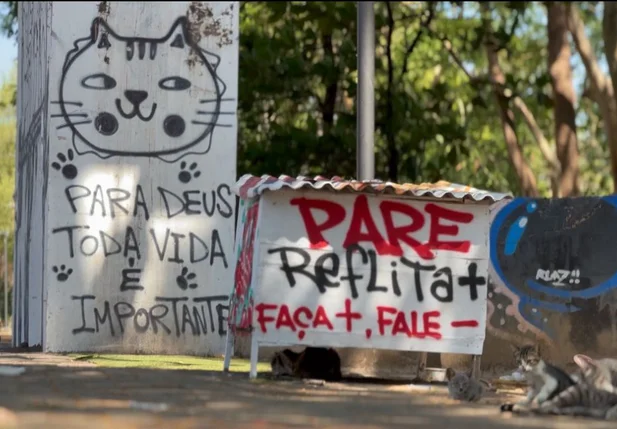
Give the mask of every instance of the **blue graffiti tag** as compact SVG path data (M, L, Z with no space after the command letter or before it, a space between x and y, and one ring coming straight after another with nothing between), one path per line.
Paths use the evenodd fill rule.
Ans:
M537 200L526 198L517 198L501 209L495 217L490 228L490 256L495 272L503 284L519 298L518 310L527 322L549 334L542 312L571 313L581 311L580 307L571 303L572 299L577 299L587 300L595 298L605 293L609 290L617 287L617 271L609 278L591 287L578 290L568 290L543 285L531 278L521 279L521 283L515 284L505 275L499 253L503 256L516 258L515 253L524 239L525 233L538 208ZM526 203L525 212L507 227L508 218ZM610 196L601 199L617 209L617 196ZM499 235L504 227L508 228L507 232L499 243Z
M528 216L520 216L511 226L509 230L506 238L504 254L510 256L515 253L518 244L524 233L528 220ZM537 207L537 203L535 201L527 203L527 212L530 214L534 212Z

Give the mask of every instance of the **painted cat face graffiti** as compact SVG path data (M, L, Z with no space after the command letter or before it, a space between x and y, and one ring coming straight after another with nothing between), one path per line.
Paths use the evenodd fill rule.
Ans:
M58 104L62 114L53 116L62 117L66 123L57 128L69 127L73 133L73 143L78 154L92 153L102 158L113 156L141 156L158 157L166 161L175 161L189 154L206 154L210 149L212 133L215 128L227 125L218 123L220 115L234 112L221 112L226 86L216 73L221 58L203 50L192 41L186 17L179 17L162 38L129 37L117 34L102 18L93 20L90 37L75 41L75 47L67 54L63 67ZM148 144L126 145L136 137Z

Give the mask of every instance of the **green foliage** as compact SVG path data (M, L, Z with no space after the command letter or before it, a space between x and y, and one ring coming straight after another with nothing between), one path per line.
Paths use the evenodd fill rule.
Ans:
M0 88L0 114L3 118L15 116L16 95L17 85L17 64L15 63L8 76L3 76Z
M15 184L15 150L16 128L16 119L14 101L15 88L17 79L17 68L16 64L9 75L0 86L0 231L6 230L11 232L13 229L13 196Z
M487 65L483 46L485 37L478 2L376 2L376 177L384 179L419 182L443 179L496 190L518 192L518 180L508 158L497 107L486 76ZM315 174L355 176L355 105L357 74L355 47L356 5L351 2L243 2L241 16L239 174ZM547 72L546 10L540 2L494 2L491 7L491 21L508 88L523 98L548 140L554 145L552 90ZM577 106L581 152L581 184L585 193L608 193L611 185L606 146L595 106L586 99ZM517 135L524 154L538 178L541 194L550 195L550 177L536 142L521 118L516 116ZM595 48L600 53L601 25L597 22L598 6L591 2L582 6ZM324 37L332 37L332 52L324 41ZM450 42L453 55L444 48L444 39ZM425 24L430 10L433 16L429 26ZM327 98L328 88L337 94Z
M0 33L8 37L14 37L17 33L17 25L18 5L18 1L2 1L0 5L0 12L2 16L0 20Z
M355 114L344 107L345 99L355 95L355 82L350 65L355 64L355 7L353 3L339 2L326 3L316 2L243 2L241 17L241 42L240 71L239 102L240 119L239 172L243 173L249 171L256 174L349 174L355 170Z
M14 102L17 78L17 69L16 63L10 74L6 76L0 86L0 231L6 231L10 234L7 245L8 249L9 273L12 272L12 265L14 221L13 195L15 188L15 157L16 123L15 104ZM0 309L2 307L4 288L3 261L0 257ZM0 256L4 254L3 239L0 235ZM9 302L13 301L9 295ZM9 283L12 276L9 274Z
M350 2L243 2L241 19L240 88L240 134L239 171L257 174L316 174L353 176L355 172L355 103L357 79L356 64L356 5ZM377 42L376 88L376 168L378 176L387 178L389 174L388 164L393 151L398 155L397 174L399 180L436 180L444 173L442 165L450 165L466 154L464 124L456 114L458 99L446 82L452 78L459 84L463 83L456 70L440 71L446 56L430 38L418 42L413 52L406 51L420 28L417 18L425 12L425 7L406 10L399 5L392 5L395 24L390 43L386 40L387 24L381 17L386 16L385 4L378 4L376 13L380 35ZM390 44L392 69L391 77L385 52ZM402 72L405 60L409 65ZM427 158L427 151L435 155Z
M95 364L97 367L110 368L141 368L167 370L223 371L223 359L197 356L177 355L134 355L124 354L120 355L108 354L69 354L70 357L77 361L83 361ZM229 372L248 372L250 368L250 362L246 359L233 358L230 364ZM259 362L257 366L258 372L267 372L271 370L269 363L263 362Z

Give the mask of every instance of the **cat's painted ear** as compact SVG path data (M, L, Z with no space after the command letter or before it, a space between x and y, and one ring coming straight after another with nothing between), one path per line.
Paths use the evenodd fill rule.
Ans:
M173 23L171 28L166 39L169 43L171 47L182 49L185 47L188 41L187 39L188 35L188 23L186 17L180 17Z
M113 34L110 30L109 27L102 17L98 17L93 20L91 29L91 33L92 41L97 48L102 49L106 49L112 46L111 45L110 38L113 38Z
M205 50L201 49L201 51L206 59L213 67L215 71L216 71L220 63L221 59L219 56Z
M456 375L455 370L451 368L447 368L445 374L446 379L449 381Z
M102 17L96 17L91 24L89 36L78 39L74 41L72 49L66 55L62 70L65 72L77 54L81 52L87 46L95 45L96 46L101 43L102 34L106 34L108 28ZM108 41L107 35L106 37Z

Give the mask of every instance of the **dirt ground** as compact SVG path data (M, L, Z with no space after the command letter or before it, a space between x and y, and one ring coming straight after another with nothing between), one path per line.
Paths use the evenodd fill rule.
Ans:
M579 428L584 424L586 429L614 427L614 423L561 417L531 418L500 414L498 405L509 396L505 393L491 393L478 404L461 404L447 398L444 386L418 386L352 382L317 385L299 381L274 381L262 376L252 383L244 373L225 374L218 372L151 369L103 368L62 356L37 353L0 353L0 365L22 366L26 369L22 375L0 376L0 428L164 428L254 429L265 428L352 428L356 429L426 427L465 429L523 427L536 429L555 428Z

